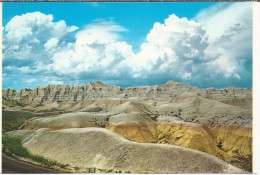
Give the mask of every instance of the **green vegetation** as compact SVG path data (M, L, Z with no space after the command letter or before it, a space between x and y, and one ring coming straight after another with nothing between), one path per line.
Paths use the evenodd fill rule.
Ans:
M18 130L21 125L27 121L25 120L27 120L34 117L44 117L54 115L62 114L63 112L58 111L54 112L35 113L34 112L26 111L16 111L2 110L2 132L12 131L14 130Z
M43 156L35 155L31 153L24 147L23 146L21 142L21 139L17 137L3 136L3 153L7 154L8 155L14 155L20 157L27 158L39 163L46 167L50 168L56 166L63 168L67 166L69 165L64 165L48 159L44 158Z
M60 168L64 170L69 172L69 169L65 169L70 167L69 166L67 163L66 165L58 163L59 162L53 161L48 159L43 157L44 156L35 155L31 153L22 145L21 138L17 137L13 137L5 135L4 135L2 141L3 139L3 153L4 153L10 156L16 156L26 158L34 161L41 164L43 166L49 168L55 167L55 166ZM81 172L90 173L94 173L98 172L109 173L107 172L113 173L111 172L118 173L122 173L122 171L117 171L102 169L98 169L93 167L91 168L86 168ZM74 170L79 171L80 169L78 166L74 167ZM131 173L129 172L124 172L127 173Z
M20 157L28 157L30 153L29 153L27 149L22 146L21 139L17 137L14 137L4 136L2 141L3 143L3 152L9 155L13 154Z
M2 113L2 131L4 132L9 131L16 130L27 120L33 117L37 117L36 116L35 114L31 112L19 111L11 111L3 110Z

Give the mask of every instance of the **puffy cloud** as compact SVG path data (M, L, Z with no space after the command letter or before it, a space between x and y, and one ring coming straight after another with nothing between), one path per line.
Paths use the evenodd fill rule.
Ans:
M69 34L76 30L78 28L75 26L67 26L64 20L55 22L53 16L54 15L47 15L40 12L35 12L31 13L27 13L19 16L15 16L4 26L3 31L3 73L8 73L8 75L3 77L3 83L4 87L11 84L11 87L16 87L20 84L25 84L22 86L29 86L33 83L35 85L42 82L36 81L31 81L36 77L44 77L46 76L55 78L55 74L49 69L49 65L51 62L50 57L56 52L63 48L62 42L63 43L68 40ZM21 79L17 77L19 74L19 77L24 77L25 80Z
M144 74L146 77L164 74L168 75L164 78L171 79L190 79L193 71L191 68L192 64L194 66L203 62L204 56L204 51L208 44L206 32L203 28L201 24L197 23L194 21L190 21L186 18L180 18L175 15L170 15L164 22L163 24L156 22L153 27L147 36L147 42L141 45L141 51L138 53L136 55L132 62L135 77L142 77Z
M227 29L231 26L233 26L238 23L248 23L252 22L252 3L250 2L246 2L242 3L220 3L202 11L196 15L195 19L199 22L204 25L206 29L209 34L209 41L212 42L225 33Z
M209 36L209 47L205 51L207 55L215 55L214 59L211 63L211 69L214 70L216 75L223 74L225 79L233 78L238 80L238 81L242 80L250 82L252 78L252 12L252 3L233 3L231 4L226 4L214 6L211 8L203 11L196 16L196 19L205 26L205 30L206 29Z
M141 50L137 53L132 52L132 46L123 41L119 41L120 38L117 32L126 31L124 28L114 23L108 22L96 23L88 25L82 30L77 33L75 43L70 43L60 51L54 54L52 58L53 63L51 65L54 71L61 75L73 75L77 76L84 73L84 77L96 77L104 79L111 78L115 78L119 79L123 77L144 79L153 76L157 76L159 80L163 75L165 79L191 80L193 73L198 73L199 67L204 60L204 49L208 46L206 33L201 24L191 21L186 18L179 18L175 15L170 15L163 24L156 22L147 36L147 42L141 45Z
M53 15L46 15L40 12L35 12L31 13L27 13L19 16L15 16L8 22L4 28L3 42L5 46L3 52L3 58L21 59L21 60L28 59L43 59L46 53L43 52L45 46L47 47L54 46L56 42L64 37L69 33L74 31L78 28L75 26L67 26L64 20L56 22L53 21Z
M100 22L88 25L82 30L77 33L75 43L70 43L60 51L54 54L52 58L53 63L51 65L56 72L60 74L77 74L83 73L87 76L89 75L93 75L93 72L99 72L98 75L102 75L102 72L106 76L117 76L121 74L120 69L124 68L118 65L127 58L133 57L132 49L130 45L125 42L117 41L121 37L116 33L126 31L126 29L114 23L110 22Z
M141 78L146 77L153 80L155 82L161 79L167 80L172 79L185 82L199 86L205 85L220 86L251 86L252 70L252 10L251 3L235 3L231 4L219 4L199 14L192 21L185 18L179 18L175 15L171 15L162 23L155 23L153 27L147 36L147 42L142 44L140 52L136 54L135 60L132 63L134 70L134 76ZM218 82L220 78L222 81Z
M102 19L98 19L100 20L95 20L95 22L84 27L86 28L81 31L79 31L76 35L77 41L75 41L79 44L89 44L87 45L96 44L105 44L113 41L117 41L120 37L120 35L116 32L124 32L128 30L122 26L121 26L110 20L109 21L105 21Z
M127 33L127 29L111 20L98 19L77 32L73 32L78 27L69 26L63 21L53 22L53 15L46 15L39 12L29 13L20 16L16 16L8 22L4 29L4 51L3 73L15 72L12 77L19 73L28 76L28 81L18 80L28 84L36 84L33 74L41 77L41 83L76 84L96 80L104 81L119 85L139 85L163 83L171 79L198 86L205 87L213 86L217 87L230 86L251 86L252 71L252 9L250 3L221 3L199 13L194 19L180 18L172 13L163 23L155 22L152 28L147 35L138 52L134 52L131 45L124 41L121 36L122 31ZM16 63L11 64L12 60L21 60ZM11 79L4 76L5 81L11 81Z
M24 41L26 41L26 43L37 43L46 41L48 37L53 38L51 37L62 38L66 33L71 32L77 29L78 28L74 26L70 27L67 27L65 21L63 21L53 22L53 15L46 15L40 12L34 12L32 13L27 13L20 16L16 16L11 19L6 25L4 30L7 32L6 37L7 41L14 44L19 44Z

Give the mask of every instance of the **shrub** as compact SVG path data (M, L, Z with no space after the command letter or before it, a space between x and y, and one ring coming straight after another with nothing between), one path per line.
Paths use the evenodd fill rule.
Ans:
M29 158L37 162L39 162L47 167L58 166L60 165L55 161L50 160L45 158L41 156L35 155L30 154Z
M14 154L15 155L19 157L22 157L30 159L36 162L40 163L45 166L51 168L49 167L57 166L61 167L65 167L68 165L64 165L51 160L47 159L42 156L36 155L31 153L22 145L21 138L17 137L3 136L3 152L10 155Z
M22 146L21 139L17 137L4 136L3 139L3 144L4 146L3 151L6 153L11 154L9 153L14 154L21 157L28 157L29 155L29 151L25 148Z

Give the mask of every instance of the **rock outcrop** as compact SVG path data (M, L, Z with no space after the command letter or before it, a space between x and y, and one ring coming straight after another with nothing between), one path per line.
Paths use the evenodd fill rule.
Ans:
M15 104L23 106L29 105L38 106L51 101L54 102L70 101L75 102L75 101L79 102L85 99L96 99L115 98L128 99L132 97L138 97L150 99L168 99L180 94L185 93L189 93L211 99L221 100L242 99L252 98L252 94L251 89L245 88L235 88L215 89L213 88L201 89L187 85L172 81L170 81L163 85L148 86L138 87L134 87L122 88L118 86L108 85L98 81L96 82L91 82L84 86L79 86L71 87L67 85L49 85L45 87L38 87L32 90L27 88L19 90L18 92L12 89L8 89L2 90L2 94L3 104L8 106L15 103Z

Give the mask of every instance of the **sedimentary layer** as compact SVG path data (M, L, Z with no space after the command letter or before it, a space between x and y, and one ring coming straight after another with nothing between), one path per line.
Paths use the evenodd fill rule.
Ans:
M65 101L81 101L85 99L91 99L117 98L126 99L134 97L142 98L155 99L159 98L168 99L182 93L189 93L211 99L224 100L228 101L234 99L240 99L251 98L252 94L251 89L245 88L226 88L220 89L210 88L202 89L172 81L167 82L166 84L153 86L133 87L123 88L118 86L108 85L98 81L99 82L91 82L88 84L83 86L81 85L71 87L67 85L49 85L45 87L38 87L32 90L27 88L17 91L13 89L8 89L2 90L3 97L3 104L8 106L17 105L25 106L30 104L31 105L38 106L50 101L60 102Z
M23 145L34 154L38 154L55 161L82 169L94 167L94 168L110 170L112 169L124 172L139 173L246 173L246 172L227 163L211 155L198 151L171 145L153 144L144 144L132 142L127 140L121 136L106 129L98 128L74 128L72 129L68 129L53 131L46 129L40 129L33 132L15 131L8 133L10 135L20 135L23 141Z

